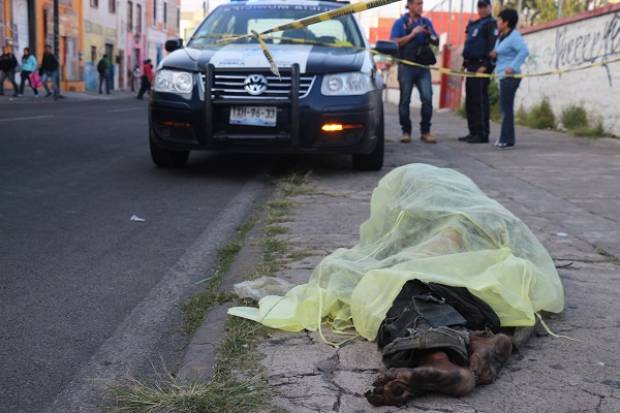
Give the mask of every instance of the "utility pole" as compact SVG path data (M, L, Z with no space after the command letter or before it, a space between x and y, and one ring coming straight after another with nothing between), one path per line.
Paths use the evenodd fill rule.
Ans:
M58 93L60 96L60 77L62 72L60 65L61 63L59 45L59 0L53 0L53 33L54 38L53 41L54 53L59 64L58 73L58 83L54 86L58 89Z

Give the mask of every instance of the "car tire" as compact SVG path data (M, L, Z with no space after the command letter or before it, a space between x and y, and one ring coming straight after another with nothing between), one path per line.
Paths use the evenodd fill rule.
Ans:
M162 168L181 168L185 166L189 157L189 151L177 151L164 148L156 144L151 136L149 140L150 146L150 151L151 157L156 166Z
M376 171L382 169L384 158L384 126L383 109L381 106L379 120L377 125L376 136L376 145L372 152L368 154L355 154L352 156L353 166L354 170L367 171Z

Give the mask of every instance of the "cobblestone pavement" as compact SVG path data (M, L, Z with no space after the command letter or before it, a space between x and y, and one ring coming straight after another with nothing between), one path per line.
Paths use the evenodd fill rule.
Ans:
M488 145L474 145L457 142L455 138L464 134L465 121L449 113L435 114L433 132L440 142L436 145L423 144L417 140L407 145L398 142L399 130L395 107L386 109L386 167L378 173L354 173L346 160L306 161L312 172L310 183L320 189L319 193L293 197L296 207L286 236L301 251L313 250L317 255L295 262L278 275L295 283L305 283L318 260L335 249L354 245L358 238L358 227L368 216L370 195L378 180L392 168L412 162L424 162L438 166L455 168L471 177L487 194L495 198L523 220L541 240L556 261L566 290L566 311L548 318L548 324L553 331L577 338L580 342L553 338L540 331L509 362L496 383L476 389L471 395L458 399L435 396L418 398L402 409L391 407L373 408L362 396L383 366L376 345L359 339L337 349L324 344L316 333L276 333L260 345L269 382L279 393L276 403L292 413L341 412L620 412L620 343L620 264L614 257L620 257L620 141L611 139L587 140L556 132L519 129L515 150L499 151Z

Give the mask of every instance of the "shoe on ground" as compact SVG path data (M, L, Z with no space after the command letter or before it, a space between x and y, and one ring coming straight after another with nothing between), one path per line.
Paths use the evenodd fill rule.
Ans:
M489 141L488 137L476 136L472 136L465 142L475 144L485 143L489 143Z
M52 96L52 93L46 93L45 97L48 97Z
M497 141L498 142L495 142L494 146L499 149L510 149L514 147L514 143L509 143Z
M407 133L403 133L400 138L400 142L403 143L410 143L411 141L411 135Z
M435 144L437 142L433 136L429 133L423 133L420 138L422 142L431 144Z
M458 141L465 142L472 138L472 136L473 135L469 134L468 135L457 138Z

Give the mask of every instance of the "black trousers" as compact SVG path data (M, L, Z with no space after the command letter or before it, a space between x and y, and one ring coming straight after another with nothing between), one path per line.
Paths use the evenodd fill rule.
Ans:
M489 78L482 78L468 77L466 80L466 109L469 134L472 136L477 136L485 138L489 138L489 115L490 117L489 95L488 91L490 80ZM479 66L468 66L467 71L475 72Z
M145 92L149 91L150 94L151 86L150 82L147 77L143 75L141 78L141 84L140 89L138 95L138 99L142 99Z

